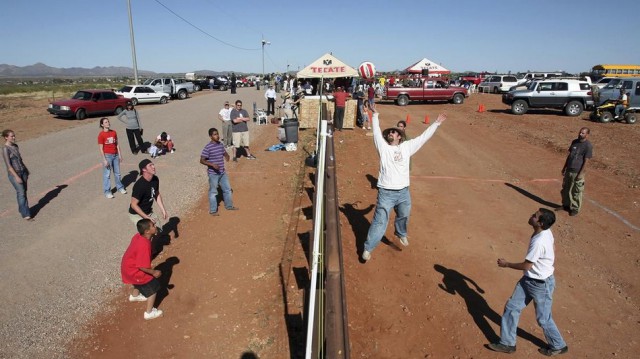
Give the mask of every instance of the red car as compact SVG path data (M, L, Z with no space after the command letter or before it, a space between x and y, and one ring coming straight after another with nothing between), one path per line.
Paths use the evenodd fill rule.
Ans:
M74 117L80 121L88 116L101 115L107 115L118 114L123 111L128 100L122 96L115 93L111 90L79 90L71 99L56 101L49 104L48 112L59 117Z

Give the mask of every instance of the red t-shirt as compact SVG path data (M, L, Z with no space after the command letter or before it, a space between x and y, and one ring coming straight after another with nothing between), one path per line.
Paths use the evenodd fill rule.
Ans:
M347 99L349 95L347 92L342 91L338 91L333 94L335 101L336 106L339 107L345 107L346 103L346 99Z
M145 284L152 280L153 276L142 271L138 268L151 268L151 241L139 234L133 236L130 244L122 258L121 267L121 274L123 283L140 285Z
M98 136L98 144L103 144L103 150L105 154L117 154L117 134L114 130L110 130L106 132L105 131L101 131Z

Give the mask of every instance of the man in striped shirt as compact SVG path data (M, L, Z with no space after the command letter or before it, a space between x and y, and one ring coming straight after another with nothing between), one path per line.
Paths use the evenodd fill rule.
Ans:
M220 142L218 130L215 128L210 128L208 133L211 140L204 148L201 154L200 163L207 166L209 181L209 213L213 216L218 216L218 201L217 194L219 185L222 190L222 199L227 210L239 210L233 205L231 188L228 176L225 170L225 161L229 161L230 156L226 151L222 142Z

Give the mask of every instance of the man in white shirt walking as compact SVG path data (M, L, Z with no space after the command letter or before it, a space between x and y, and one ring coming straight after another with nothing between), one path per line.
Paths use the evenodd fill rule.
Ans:
M380 166L378 178L378 194L376 207L371 225L368 232L362 255L363 261L368 261L371 257L371 253L379 243L384 235L388 224L390 213L394 209L396 213L395 225L395 234L403 246L408 246L407 231L407 224L411 209L411 199L409 191L410 179L410 157L416 153L433 135L442 122L447 118L445 114L440 114L434 123L430 126L419 136L411 140L405 141L404 131L397 128L391 128L381 131L377 111L373 108L372 122L374 143L380 157Z
M523 309L532 301L534 302L537 323L541 326L549 347L539 348L539 352L547 356L552 356L567 353L568 348L552 317L552 304L555 285L554 271L555 249L554 238L550 228L555 222L555 214L550 210L541 208L529 218L528 223L533 229L527 253L523 262L517 263L508 262L502 258L497 260L498 267L509 268L523 271L523 276L517 283L513 293L506 304L501 323L501 338L499 342L488 344L488 348L494 351L505 353L512 353L516 351L516 334L520 315Z

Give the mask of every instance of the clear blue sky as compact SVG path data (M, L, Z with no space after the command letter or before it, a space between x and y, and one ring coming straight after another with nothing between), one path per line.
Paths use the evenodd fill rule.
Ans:
M138 69L159 72L188 72L200 70L262 72L261 36L272 43L265 47L265 73L301 69L328 51L352 67L367 59L383 71L402 69L425 57L453 71L492 71L563 70L574 73L588 70L598 63L640 64L640 22L636 19L640 10L640 0L603 1L589 0L408 0L352 1L226 0L131 0L136 46ZM41 62L54 67L132 66L127 9L127 0L92 1L82 0L2 0L0 7L0 64L23 66ZM195 29L166 8L202 30Z

